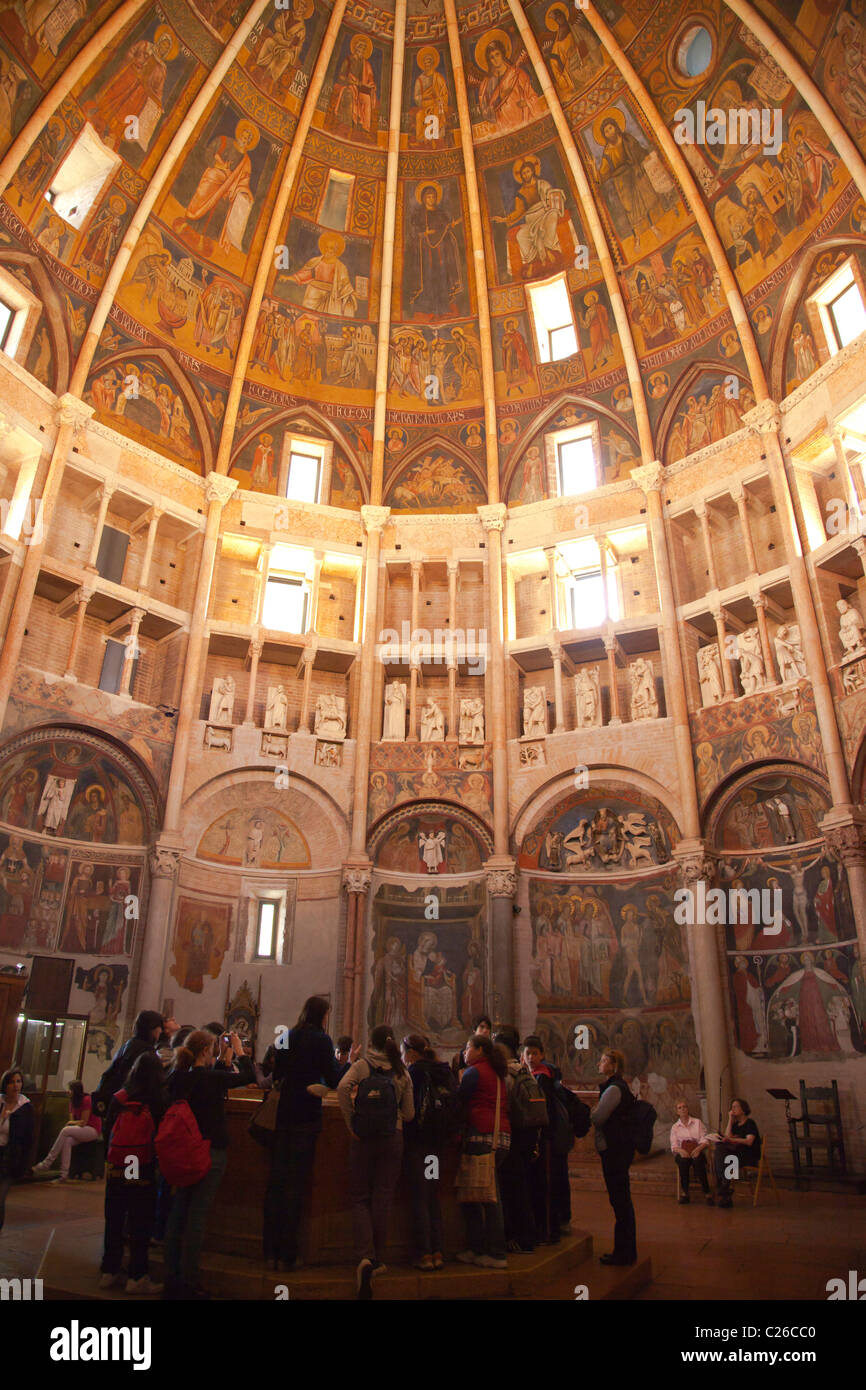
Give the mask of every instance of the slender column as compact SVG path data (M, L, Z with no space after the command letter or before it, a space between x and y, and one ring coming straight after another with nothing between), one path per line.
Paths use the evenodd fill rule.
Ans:
M131 621L130 630L124 642L125 654L118 694L128 696L134 661L139 652L138 645L138 636L140 625L146 614L146 609L136 608L131 611Z
M362 607L363 583L363 569L359 566L356 574L355 587L355 598L353 616L352 639L354 643L358 643L361 637L360 630Z
M381 534L389 514L389 508L362 506L361 513L367 536L364 572L365 580L364 630L362 635L361 666L359 686L359 725L356 742L356 758L353 795L351 854L353 862L359 855L366 863L366 817L371 743L374 718L381 719L381 708L374 711L372 698L374 672L377 656L378 633L376 620Z
M737 506L741 532L746 551L749 574L758 574L758 566L749 516L747 496L745 488L742 484L734 484L731 489L731 494Z
M77 608L66 666L66 670L64 674L66 679L76 680L74 667L83 631L87 606L94 593L94 588L89 585L82 585L77 592Z
M556 547L545 547L545 553L548 569L550 617L549 627L553 630L559 629L558 594L558 584L556 570Z
M314 567L310 598L310 619L309 626L313 633L317 631L318 608L321 578L324 557L324 553L320 551L314 551Z
M306 648L301 656L304 669L303 678L302 701L298 727L298 732L309 733L310 697L312 676L315 654L314 649Z
M252 621L254 627L262 624L265 591L270 558L273 547L270 542L263 542L260 548L257 564L257 571L254 588L252 611Z
M724 617L724 611L719 605L710 609L716 626L718 648L720 654L725 695L726 699L736 698L736 694L727 647L727 634Z
M451 646L448 656L449 706L448 731L445 742L454 743L458 742L457 679L457 652L454 647L457 619L457 604L456 599L459 568L459 559L448 558L447 563L449 594L449 631L451 639Z
M31 497L32 487L38 469L40 456L38 452L23 460L20 465L6 514L6 522L3 528L5 534L16 539L20 538ZM28 528L24 530L28 541L32 539L38 525L38 511L31 507Z
M722 1116L727 1113L733 1086L728 1035L723 1002L725 990L720 962L719 928L701 919L686 927L694 995L692 1003L705 1080L710 1127L716 1128L720 1093ZM684 886L692 893L692 901L697 910L702 899L697 887L702 880L708 893L715 875L715 863L707 853L703 841L696 838L681 841L672 854L682 872Z
M223 509L237 487L237 480L222 477L211 471L206 481L205 493L208 509L196 588L190 620L189 635L181 689L175 741L163 825L164 834L179 834L184 783L189 760L192 726L195 720L203 665L206 623L220 523Z
M555 723L554 734L563 733L565 729L562 666L563 651L561 646L557 643L549 643L549 649L551 653L553 663L554 679Z
M713 551L712 539L709 521L709 510L705 501L699 501L695 507L695 511L700 521L707 564L709 581L708 588L715 591L718 587Z
M820 827L829 851L843 866L847 875L861 961L866 960L866 843L866 818L861 808L852 808L847 812L831 811L823 820Z
M487 573L489 589L488 628L488 644L490 651L490 713L488 729L492 744L494 791L494 847L496 860L509 853L507 755L505 716L504 650L502 639L502 558L501 534L505 524L506 510L504 503L478 507L487 542Z
M257 682L258 667L264 644L261 639L255 638L249 644L250 667L244 722L245 726L254 727L254 712Z
M608 585L608 552L606 539L599 543L599 561L602 589L602 594L604 618L605 624L610 620Z
M514 973L513 918L513 900L516 895L518 875L514 860L500 862L497 855L495 867L492 860L485 864L488 896L491 903L491 948L489 956L489 976L492 986L491 1009L494 1025L514 1020L516 995Z
M353 988L353 1027L358 1035L365 1034L363 1018L364 959L366 944L366 919L367 901L370 884L370 873L366 872L363 877L364 888L356 893L356 921Z
M110 502L114 489L114 484L105 483L102 487L94 534L88 559L86 563L90 567L95 567Z
M610 634L605 634L603 638L605 648L607 655L609 678L611 714L609 725L614 726L621 724L620 706L618 682L618 674L616 657L618 644L616 637Z
M845 490L848 510L848 529L851 534L855 533L861 537L863 533L863 500L856 476L849 462L842 429L834 425L830 430L838 467Z
M136 998L136 1008L160 1009L166 952L171 922L174 891L182 849L169 838L160 840L149 850L150 884L147 919L144 935Z
M137 588L142 592L146 590L149 578L155 542L159 521L163 514L162 508L152 507L150 515L143 559Z
M420 582L423 563L419 560L411 560L411 578L412 586L410 632L410 677L408 738L415 741L418 737L417 706L417 690L420 671L420 662L417 655L416 634L418 627L420 592Z
M766 615L767 603L766 597L760 593L753 593L751 596L756 612L757 623L764 665L767 686L776 684L776 674Z
M854 142L844 129L828 102L803 64L780 39L774 30L748 0L724 0L729 7L757 37L780 67L799 95L811 109L838 152L844 164L858 188L862 197L866 197L866 164Z
M347 922L345 952L343 972L342 1021L342 1032L354 1038L353 1008L354 1004L354 992L353 988L355 943L357 916L357 893L351 890L351 877L347 883L345 873L343 886L347 893Z

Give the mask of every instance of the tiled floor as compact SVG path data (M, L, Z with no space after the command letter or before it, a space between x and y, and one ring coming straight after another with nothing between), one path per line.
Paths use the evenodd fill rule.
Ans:
M671 1194L636 1193L639 1253L652 1256L653 1282L636 1296L640 1300L696 1300L826 1299L827 1279L846 1276L850 1268L866 1275L866 1198L826 1193L798 1193L783 1190L781 1206L768 1199L754 1209L744 1193L730 1211L705 1207L694 1194L691 1206L679 1207ZM6 1225L0 1235L0 1277L35 1277L53 1232L62 1231L64 1244L78 1231L91 1242L102 1204L102 1184L75 1184L69 1186L27 1185L13 1189L7 1203ZM592 1234L596 1252L611 1248L612 1216L604 1191L592 1190L578 1176L573 1185L573 1225ZM538 1291L538 1298L574 1300L574 1273L567 1271Z

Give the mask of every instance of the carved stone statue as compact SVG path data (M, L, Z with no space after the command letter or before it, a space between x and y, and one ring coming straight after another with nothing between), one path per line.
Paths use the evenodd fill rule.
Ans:
M484 725L484 708L482 699L477 697L468 699L461 699L460 704L459 735L459 744L464 745L474 745L483 744L485 736Z
M544 687L527 687L524 691L523 716L523 737L527 739L532 738L544 738L547 733L547 707L546 692Z
M231 675L215 679L212 691L209 714L209 722L218 725L231 725L232 721L235 692L235 681Z
M767 683L758 629L754 627L743 631L738 638L738 647L741 684L746 695L752 695L764 689Z
M347 726L346 698L327 693L318 696L315 709L314 732L318 738L332 742L342 741L346 738Z
M444 740L444 715L437 701L430 696L422 711L420 725L420 737L422 742L439 742Z
M281 731L286 731L287 727L288 699L285 687L281 684L275 687L268 687L265 721L265 728Z
M780 627L775 636L774 642L781 680L782 683L795 683L806 676L806 665L801 643L799 624L788 624Z
M724 698L724 685L718 643L712 643L699 649L697 653L697 659L703 708L719 704Z
M405 728L407 693L407 685L403 682L390 682L385 689L385 705L383 735L383 740L405 741Z
M654 671L651 662L642 657L628 666L631 685L631 721L659 718L659 710L655 687Z
M859 611L845 600L839 599L836 604L840 617L840 639L846 657L864 654L866 650L863 639L863 633L866 629L866 625Z
M578 729L602 726L602 713L599 683L599 666L589 668L582 668L575 675L574 682L576 709L576 725Z

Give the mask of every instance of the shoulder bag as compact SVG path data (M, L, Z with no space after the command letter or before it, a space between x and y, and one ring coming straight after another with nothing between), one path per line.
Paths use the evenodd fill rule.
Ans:
M497 1076L497 1095L492 1148L488 1152L476 1153L465 1152L461 1153L455 1185L458 1203L472 1203L495 1204L497 1200L496 1173L496 1155L499 1132L501 1089Z

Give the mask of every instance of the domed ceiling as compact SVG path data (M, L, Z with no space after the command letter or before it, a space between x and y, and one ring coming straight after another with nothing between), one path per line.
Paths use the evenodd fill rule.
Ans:
M326 433L336 444L329 502L352 510L373 499L401 511L470 511L489 497L483 385L487 322L477 303L471 193L459 110L468 109L487 282L501 500L517 504L545 496L541 429L597 421L607 483L625 477L643 457L628 365L632 342L643 385L653 455L670 463L734 431L755 398L743 338L753 337L774 397L785 396L817 365L800 305L814 278L865 243L866 208L828 136L780 66L727 5L603 1L586 12L560 0L457 2L459 62L455 76L444 0L409 0L401 87L391 302L383 315L389 129L395 24L394 4L350 0L336 28L324 0L242 3L237 0L126 0L128 19L80 73L74 60L117 7L78 0L4 0L0 17L0 140L6 148L66 70L76 77L16 167L0 204L0 258L46 305L26 365L50 389L79 389L102 423L202 474L220 463L246 488L275 493L280 442L285 430ZM782 41L815 78L860 149L866 149L866 30L862 0L793 0L759 6ZM778 138L768 145L684 144L681 149L723 249L748 319L739 329L694 205L658 136L699 107L781 110ZM44 197L70 149L88 125L116 160L80 228L61 217ZM578 334L578 351L558 362L539 362L526 285L565 272ZM383 481L371 490L377 347L381 320L389 334ZM117 285L102 290L127 235L132 248ZM604 30L639 77L630 84L607 50Z

